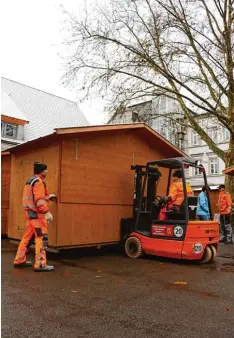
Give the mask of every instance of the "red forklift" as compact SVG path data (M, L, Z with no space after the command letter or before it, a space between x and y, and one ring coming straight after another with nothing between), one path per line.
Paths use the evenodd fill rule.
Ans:
M134 185L133 218L125 218L121 220L121 237L125 244L125 251L128 257L133 258L139 258L145 254L187 260L194 260L204 263L209 263L215 260L219 241L219 225L217 221L212 220L212 212L206 175L204 167L197 161L180 157L149 162L145 165L135 165L130 168L135 171ZM186 186L186 171L190 168L199 171L199 183L206 187L209 208L210 220L202 221L197 219L196 213L197 205L197 196L188 196ZM175 210L171 210L167 208L168 203L165 203L165 196L168 196L170 184L172 183L172 175L175 170L181 170L182 176L184 199L181 205ZM163 220L158 216L162 213L162 209L165 215Z

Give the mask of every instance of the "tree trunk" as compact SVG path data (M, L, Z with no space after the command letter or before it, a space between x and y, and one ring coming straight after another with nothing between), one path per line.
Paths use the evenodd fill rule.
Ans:
M231 137L229 145L229 149L227 153L226 154L226 158L225 162L226 168L230 167L234 165L234 139ZM233 204L234 204L234 176L228 175L226 175L225 180L225 186L227 190L231 195ZM232 226L234 232L234 214L232 214Z
M230 167L234 165L234 139L232 136L230 139L229 145L229 149L226 154L225 163L226 168ZM234 202L234 176L228 175L226 175L225 180L225 184L227 191L231 194L233 202Z

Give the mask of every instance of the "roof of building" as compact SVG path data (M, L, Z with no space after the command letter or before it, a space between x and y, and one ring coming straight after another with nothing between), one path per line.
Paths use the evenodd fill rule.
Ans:
M28 121L24 114L23 113L20 108L19 109L16 105L5 91L1 90L1 114L12 118L21 120Z
M28 141L46 135L51 134L55 128L69 127L89 125L89 123L79 108L76 102L71 101L48 93L31 87L2 77L2 90L11 100L18 109L18 111L22 112L24 116L29 122L29 124L25 126L25 140Z
M234 165L230 167L229 167L222 171L223 174L225 174L229 175L234 176Z
M187 155L151 128L145 123L136 123L132 124L122 124L106 125L90 126L82 127L64 128L60 128L56 129L54 133L47 136L36 139L29 142L25 142L24 144L13 147L9 149L9 152L12 153L23 150L27 150L31 147L37 147L43 144L47 144L54 141L59 138L63 135L75 134L109 132L116 131L133 130L137 132L139 136L143 138L146 142L150 142L151 144L155 144L155 147L165 147L173 151L170 156L174 157L179 156L187 157Z

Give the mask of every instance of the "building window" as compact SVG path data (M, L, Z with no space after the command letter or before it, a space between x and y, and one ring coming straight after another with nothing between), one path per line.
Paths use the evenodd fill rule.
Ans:
M199 169L200 168L194 168L194 176L198 176L202 174L201 173Z
M16 139L17 137L17 132L18 126L14 124L3 122L1 122L1 136L3 137Z
M200 170L199 169L199 168L194 167L193 170L193 175L196 176L200 176L201 174ZM201 161L201 158L196 158L198 157L192 159L195 161Z
M163 96L164 97L160 97L159 102L159 109L160 113L164 112L163 113L167 112L167 98Z
M218 158L211 158L209 162L210 166L209 164L210 170L210 174L218 174Z
M215 142L218 142L218 131L217 127L211 127L213 128L208 128L207 131L208 136Z
M201 144L201 140L199 135L194 131L192 131L191 138L191 140L192 146L199 145Z
M230 139L230 133L228 129L224 128L223 136L224 134L223 139L223 141L229 141Z

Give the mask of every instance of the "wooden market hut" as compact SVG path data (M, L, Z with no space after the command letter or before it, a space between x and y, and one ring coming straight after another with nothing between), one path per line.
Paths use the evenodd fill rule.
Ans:
M234 166L230 166L232 167L229 167L222 171L223 174L234 176Z
M7 233L8 216L9 208L10 186L11 172L11 156L9 152L2 152L1 157L1 235L6 237Z
M8 229L8 236L13 239L20 239L25 228L24 213L21 203L22 191L26 181L32 174L34 161L42 161L48 165L49 174L46 180L49 192L58 194L58 204L51 204L51 211L54 216L54 222L49 227L49 246L56 249L63 248L108 244L118 242L120 238L120 218L132 216L133 191L134 173L130 168L132 164L144 164L148 161L153 160L181 156L185 156L185 154L145 124L139 122L138 124L92 126L86 127L57 129L55 133L23 144L10 149L11 157L11 175L10 198Z

